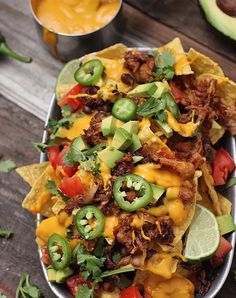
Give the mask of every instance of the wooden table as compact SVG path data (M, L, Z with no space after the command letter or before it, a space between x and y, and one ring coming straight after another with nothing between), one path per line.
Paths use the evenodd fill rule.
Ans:
M27 1L21 0L0 0L0 29L4 34L12 47L25 54L32 56L34 60L30 65L22 64L13 60L0 58L0 148L4 153L6 158L13 158L19 166L29 163L39 162L39 153L30 145L30 140L41 141L43 126L48 107L54 88L56 75L63 64L52 57L39 43L37 34L32 21ZM135 5L145 11L146 15L128 4L124 4L124 12L126 28L125 33L119 38L129 46L158 46L177 36L181 38L186 49L193 47L218 61L227 75L236 81L236 43L226 38L208 25L203 18L196 1L176 0L155 1L151 0L128 0L130 4ZM13 172L6 174L0 174L0 188L1 192L0 205L0 227L6 226L14 230L14 237L8 240L0 239L0 292L4 293L9 298L14 297L15 291L22 272L28 272L33 282L41 288L46 298L56 297L51 293L45 281L39 264L36 245L34 241L34 234L35 218L21 208L21 201L30 188ZM221 298L226 297L231 298L236 297L236 283L233 279L231 272L223 288L217 297ZM236 258L231 268L236 269Z

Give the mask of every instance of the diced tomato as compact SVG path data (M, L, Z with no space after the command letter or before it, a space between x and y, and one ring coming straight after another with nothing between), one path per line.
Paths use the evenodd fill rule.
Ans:
M74 111L83 106L83 100L80 98L70 98L70 96L72 96L76 95L82 91L84 87L79 84L77 84L68 92L65 95L60 101L59 99L58 105L62 107L66 105L70 105L73 111Z
M175 98L175 99L177 103L181 102L182 99L186 97L185 93L178 84L178 83L173 80L172 80L168 83L170 83L171 91L171 92Z
M217 267L223 264L224 260L224 259L228 253L229 253L232 248L232 247L229 241L228 241L223 237L221 237L220 245L219 246L216 252L212 258L211 259L211 265L212 263L213 267Z
M132 286L120 292L120 298L143 298L143 297L140 293L138 287L134 286Z
M56 167L61 166L64 173L62 173L70 177L74 175L77 170L77 166L75 165L71 167L67 166L64 161L63 158L66 153L67 153L70 148L70 146L65 146L63 149L58 155L55 162L56 163Z
M73 177L64 177L62 180L62 182L59 188L63 193L69 197L74 197L84 192L84 188L82 183L79 177L75 176Z
M57 158L60 152L59 147L57 146L51 146L53 147L48 147L47 152L48 150L48 158L53 168L55 169L57 165Z
M69 288L71 293L75 296L78 288L78 286L83 285L88 283L78 275L74 275L76 276L72 276L68 278L67 277L66 284Z
M46 265L50 265L51 263L51 261L49 257L48 252L46 247L44 247L40 250L42 251L42 255L41 259L44 264Z
M223 185L225 184L228 177L228 173L232 172L235 168L235 164L232 158L228 152L222 148L221 148L216 152L213 166L213 174L214 182L215 186Z

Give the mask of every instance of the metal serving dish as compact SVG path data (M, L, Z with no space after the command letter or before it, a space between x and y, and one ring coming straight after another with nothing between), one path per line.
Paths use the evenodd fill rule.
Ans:
M41 42L47 50L51 52L55 57L63 61L68 61L91 52L100 50L113 44L119 41L121 37L121 33L124 28L124 20L122 17L122 7L123 1L121 0L118 8L115 14L109 23L98 29L89 33L79 34L67 34L58 32L54 32L44 28L41 22L37 17L34 12L33 6L36 0L29 0L30 9L35 22L36 28L38 32ZM45 37L45 33L48 37L48 41Z
M204 298L214 298L222 287L227 277L230 270L233 259L236 239L236 232L233 232L227 239L232 244L232 249L227 256L223 265L219 268L216 276L212 284L210 289ZM55 95L53 95L47 116L46 120L45 125L46 126L50 118L56 119L60 119L60 109L57 104L57 101ZM62 298L71 298L72 296L67 288L54 283L47 282L52 291L57 297ZM222 139L222 143L227 149L236 162L236 139L231 136L227 135ZM232 215L234 219L234 222L236 222L236 185L225 192L226 197L232 202ZM44 153L40 153L40 162L47 161L47 155ZM46 281L47 279L47 274L46 267L40 259L40 261L44 274ZM42 142L46 141L48 137L48 133L44 130ZM44 218L39 214L37 214L37 222L39 225L39 221ZM150 48L137 48L142 51L146 51L151 50ZM39 255L41 259L42 256L41 251L39 249ZM236 177L236 170L232 176ZM83 57L79 58L82 62Z

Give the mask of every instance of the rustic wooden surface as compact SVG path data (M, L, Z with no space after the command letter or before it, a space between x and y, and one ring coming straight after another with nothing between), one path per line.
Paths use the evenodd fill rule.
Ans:
M54 87L56 75L63 64L55 59L40 45L32 19L27 1L23 0L0 0L0 29L7 38L11 46L23 53L32 56L34 60L32 64L28 65L12 60L0 58L0 149L5 153L5 157L14 159L18 166L39 161L39 155L30 144L30 140L40 141L44 124L40 119L44 119L47 111ZM124 15L126 27L125 33L119 38L129 46L158 46L177 36L181 38L186 49L193 47L218 61L227 75L236 81L236 43L226 38L216 31L202 18L197 1L177 0L167 0L163 1L157 0L128 0L132 5L136 5L151 16L145 15L129 5L124 5ZM9 174L0 174L0 226L6 226L14 230L14 237L8 240L0 239L0 292L5 293L8 298L13 297L22 272L28 272L31 276L33 282L40 286L46 298L55 297L49 289L45 281L39 264L36 245L34 241L34 234L35 218L21 208L22 199L30 188L13 171ZM222 298L232 298L236 296L236 284L233 280L231 272L223 288L217 297ZM231 270L236 269L236 261L235 259Z

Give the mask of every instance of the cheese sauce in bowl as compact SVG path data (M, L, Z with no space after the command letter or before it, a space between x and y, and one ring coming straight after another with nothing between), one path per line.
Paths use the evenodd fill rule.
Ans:
M31 0L31 10L40 34L44 42L54 56L64 61L67 61L77 57L90 51L95 51L119 41L117 32L118 28L122 22L119 21L121 14L122 0Z

